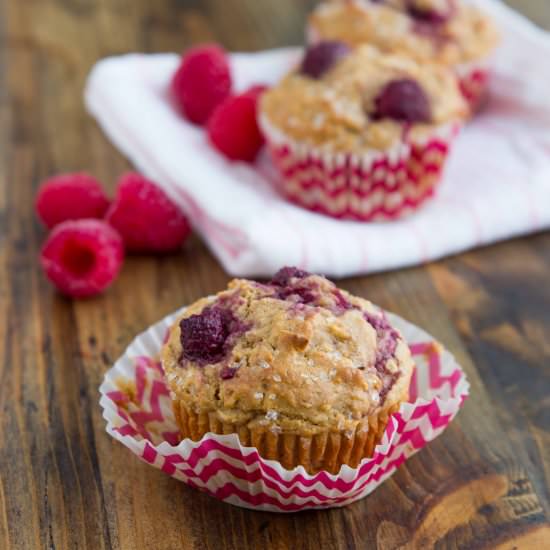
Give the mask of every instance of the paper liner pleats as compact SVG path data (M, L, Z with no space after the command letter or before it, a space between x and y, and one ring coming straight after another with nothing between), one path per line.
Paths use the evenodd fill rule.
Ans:
M461 127L456 123L436 127L421 139L411 137L413 133L403 130L403 139L389 150L379 151L374 149L363 153L330 153L320 147L314 147L302 142L296 142L273 125L264 114L259 121L271 155L280 177L274 182L281 194L294 203L310 210L336 218L363 221L380 221L397 219L414 211L433 195L442 175L452 142Z
M309 473L315 473L322 470L337 474L343 463L355 468L363 458L372 456L376 445L381 439L391 415L399 410L399 405L394 405L367 419L358 425L353 433L337 433L325 431L309 436L275 432L261 428L250 428L245 425L238 425L221 422L214 413L197 413L188 408L184 402L175 402L174 407L174 415L182 436L197 441L209 432L215 434L237 434L240 442L244 446L253 446L263 458L280 462L285 469L292 469L300 465Z
M107 432L144 461L173 477L226 502L249 508L282 512L342 506L364 497L395 472L402 462L440 434L452 420L468 395L469 385L462 370L450 353L446 351L424 331L396 316L388 314L389 320L403 335L409 344L416 366L409 390L409 400L376 426L369 427L366 437L361 434L353 444L336 440L328 435L307 442L295 437L273 438L267 435L252 434L244 429L238 434L223 434L235 427L215 423L210 416L188 420L191 432L198 434L209 425L217 433L209 432L198 440L180 439L180 434L158 356L168 329L177 316L178 312L154 325L136 338L111 369L107 371L100 389L100 402L107 425ZM317 457L322 457L322 463L313 464L313 470L322 465L329 469L344 455L348 455L351 463L360 460L355 468L344 464L336 474L323 470L310 475L303 466L284 468L299 462L306 465ZM358 459L365 447L374 446L371 458ZM280 460L271 460L260 455L258 449L266 456L277 456Z

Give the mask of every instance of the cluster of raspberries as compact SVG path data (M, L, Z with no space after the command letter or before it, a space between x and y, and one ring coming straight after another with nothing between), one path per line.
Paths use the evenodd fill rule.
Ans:
M43 183L38 192L35 206L39 218L51 230L41 252L41 264L48 278L64 294L78 299L98 294L111 284L121 269L125 252L146 253L170 253L180 248L190 232L190 225L181 211L157 185L136 173L128 173L121 177L117 185L114 200L110 201L99 181L85 173L72 173L53 177Z
M48 278L63 294L77 298L89 297L100 293L112 283L121 269L125 252L148 253L170 253L180 248L190 232L190 225L181 211L157 185L136 173L125 174L118 182L114 200L109 199L99 181L86 173L71 173L53 177L43 183L38 192L35 206L39 218L51 231L42 249L41 264ZM227 53L216 44L208 44L189 49L184 55L171 81L172 97L182 114L193 124L205 125L210 143L229 160L254 162L264 142L256 120L257 104L265 86L257 85L238 95L232 95L232 79Z
M265 87L261 85L253 86L242 94L232 94L232 79L230 66L227 54L218 44L206 44L189 49L182 57L180 64L172 78L171 85L172 96L182 114L193 124L205 125L210 143L220 152L230 160L253 162L264 144L264 140L257 123L257 102Z

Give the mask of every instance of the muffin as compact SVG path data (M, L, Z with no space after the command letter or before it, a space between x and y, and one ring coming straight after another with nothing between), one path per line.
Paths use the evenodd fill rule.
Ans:
M281 175L276 183L282 194L297 205L338 218L371 221L394 219L413 211L432 195L441 175L451 142L468 111L452 73L444 67L433 64L420 64L407 57L384 54L367 44L352 50L342 42L320 42L310 47L305 53L302 63L276 86L264 93L260 101L259 121L273 159Z
M320 4L309 17L307 33L309 41L341 40L352 46L368 43L384 51L409 56L421 62L438 62L452 69L459 81L461 90L473 111L478 108L486 94L491 55L499 41L499 35L491 19L476 7L464 4L459 0L350 0L326 2Z
M208 432L219 434L237 434L242 445L255 447L262 457L279 461L288 470L300 465L311 474L322 470L336 474L344 463L355 468L363 458L371 456L385 429L390 417L408 397L408 390L414 366L409 349L399 332L390 325L383 312L366 300L348 294L323 277L288 267L281 269L267 285L247 280L233 280L226 290L192 304L173 325L162 351L162 363L182 437L197 441Z

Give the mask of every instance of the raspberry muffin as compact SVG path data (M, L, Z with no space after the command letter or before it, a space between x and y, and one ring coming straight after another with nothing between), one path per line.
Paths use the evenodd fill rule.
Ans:
M371 456L385 429L390 417L408 397L408 389L414 366L409 349L399 332L390 325L383 312L366 300L348 294L323 277L288 267L280 270L269 283L263 284L246 280L233 280L226 291L198 301L188 308L172 328L162 352L162 362L182 437L198 440L209 431L218 434L237 434L243 446L255 446L262 457L279 461L287 470L302 465L310 474L322 470L337 473L344 463L355 468L363 458Z
M489 71L490 57L499 41L498 33L491 19L476 7L464 4L459 0L352 0L321 3L310 16L308 26L308 37L311 42L322 40L341 40L352 46L368 43L386 52L397 53L409 56L421 62L438 62L451 68L459 79L460 87L472 110L477 109L486 93Z
M298 205L333 217L369 221L395 219L414 210L432 195L441 175L451 142L468 110L452 73L444 67L433 64L419 64L410 58L385 54L370 46L364 45L352 50L342 42L319 42L306 50L302 64L261 97L259 121L275 164L279 169L281 176L277 183L282 194Z

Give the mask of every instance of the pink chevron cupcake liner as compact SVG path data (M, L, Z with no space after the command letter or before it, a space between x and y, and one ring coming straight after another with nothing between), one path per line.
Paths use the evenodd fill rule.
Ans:
M390 420L372 458L363 460L357 469L343 466L337 475L321 472L311 476L301 466L288 471L275 461L263 459L254 448L241 446L237 436L208 434L196 442L187 439L180 442L169 393L158 356L169 328L178 316L177 311L151 327L136 338L105 376L100 389L100 401L109 434L127 447L142 460L171 476L220 500L247 508L280 512L339 507L363 498L394 473L401 463L443 432L458 412L469 392L469 386L464 373L449 352L445 350L424 331L394 315L388 314L391 323L400 330L408 342L417 365L410 387L410 402L403 404Z
M421 139L411 137L411 133L404 130L403 141L387 151L373 150L365 154L345 153L331 154L320 149L295 142L271 124L263 115L260 122L273 161L280 175L274 183L283 196L292 202L307 209L336 218L363 221L381 221L398 219L414 211L433 195L442 176L445 164L453 140L461 127L457 123L439 127Z

